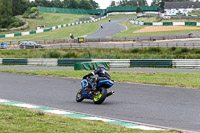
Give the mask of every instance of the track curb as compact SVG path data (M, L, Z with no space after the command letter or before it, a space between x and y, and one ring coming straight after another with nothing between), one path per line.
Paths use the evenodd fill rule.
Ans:
M57 115L66 116L80 119L91 120L95 120L102 121L108 123L117 125L122 126L127 128L136 129L145 130L158 131L165 130L165 129L157 127L152 126L148 126L136 123L128 122L126 122L122 120L116 120L108 118L106 118L84 114L71 111L68 111L56 109L42 106L35 105L24 103L13 101L12 101L5 99L0 99L0 104L2 104L14 106L26 108L31 109L35 109L39 111L41 111L47 113L51 113Z

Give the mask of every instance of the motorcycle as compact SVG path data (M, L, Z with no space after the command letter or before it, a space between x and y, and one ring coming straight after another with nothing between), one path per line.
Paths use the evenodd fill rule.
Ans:
M93 101L95 104L99 104L103 103L106 98L107 97L108 97L114 94L114 91L108 92L107 93L107 89L113 86L114 82L113 80L103 80L98 82L96 86L96 88L94 91L92 88L93 83L95 78L93 77L89 77L86 79L82 79L81 84L82 88L80 89L79 90L76 95L76 100L77 102L81 102L85 99L89 99L93 100Z

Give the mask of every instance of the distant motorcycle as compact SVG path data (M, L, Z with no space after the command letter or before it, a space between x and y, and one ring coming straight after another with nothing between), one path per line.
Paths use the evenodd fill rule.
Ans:
M114 94L114 91L112 91L108 93L107 94L107 89L113 86L114 82L113 80L103 80L98 82L97 85L97 87L94 91L92 88L92 83L94 80L94 78L89 77L86 79L82 79L81 84L82 88L80 89L79 90L76 95L76 101L79 102L83 101L85 99L89 99L94 100L92 101L96 104L100 104L103 103L106 98L106 97L110 96Z

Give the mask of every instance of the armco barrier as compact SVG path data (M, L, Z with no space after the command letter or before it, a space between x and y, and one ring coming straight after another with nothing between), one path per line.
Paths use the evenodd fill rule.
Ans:
M0 58L0 65L2 65L2 60L4 59Z
M74 64L84 62L92 63L97 62L106 62L110 64L110 67L159 67L178 68L200 68L200 59L11 59L5 58L7 59L0 58L0 64L7 65L37 65L56 66L74 66Z
M162 26L200 26L200 23L194 22L146 22L134 20L131 20L130 23L140 25L147 25Z
M43 66L41 65L48 66L57 66L58 62L57 64L58 60L56 59L28 59L28 61L27 65L39 65Z
M27 60L29 59L3 59L2 62L3 65L27 65Z
M173 59L172 62L174 68L200 68L200 59Z
M74 64L84 62L90 62L93 60L89 59L58 59L58 66L74 66Z
M165 67L172 68L172 60L169 60L165 59L167 60L161 59L137 59L133 60L130 60L130 67Z

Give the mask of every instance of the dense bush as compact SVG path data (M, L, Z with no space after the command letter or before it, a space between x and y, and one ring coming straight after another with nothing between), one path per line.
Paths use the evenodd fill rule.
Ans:
M33 18L37 18L35 17L39 16L39 11L37 7L31 7L33 8L29 8L23 15L23 17Z
M0 24L0 28L6 28L11 29L9 28L19 27L25 24L24 23L21 19L20 19L13 17L9 16L11 17L8 17L8 19L3 19L5 18L2 19Z

